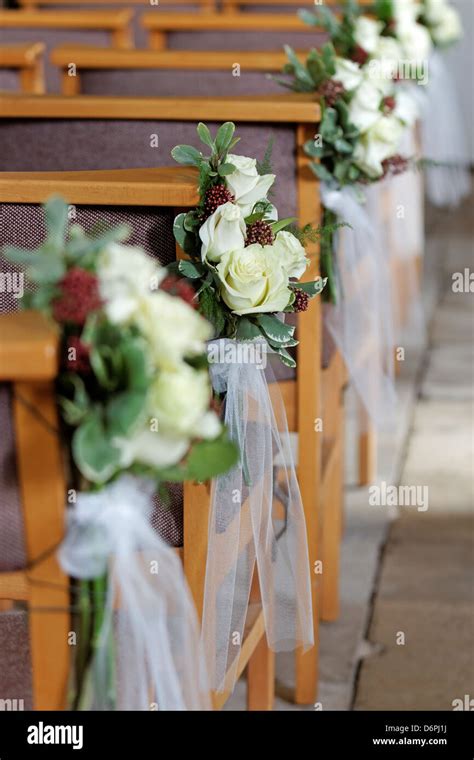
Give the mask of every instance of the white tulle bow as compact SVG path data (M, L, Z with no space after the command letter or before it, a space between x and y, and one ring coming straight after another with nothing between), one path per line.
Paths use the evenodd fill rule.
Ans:
M340 190L331 189L323 183L321 189L322 204L335 213L340 221L348 223L353 229L343 229L337 236L335 264L338 296L337 304L328 310L326 324L346 363L353 385L373 424L379 429L387 429L393 425L396 405L393 365L393 303L390 282L389 258L383 244L383 237L379 228L381 221L369 216L366 208L349 186Z
M272 385L272 399L268 383L273 379L270 367L263 371L261 363L237 361L225 362L225 357L238 357L238 342L223 340L218 342L223 360L210 365L214 390L225 394L225 421L231 436L240 446L241 462L225 475L219 477L213 482L203 616L203 640L212 687L218 691L231 690L234 685L249 607L253 574L257 571L268 645L275 651L290 650L297 646L310 647L313 642L313 629L308 551L305 520L289 442L285 410L276 385ZM224 351L231 346L235 351Z
M100 491L79 493L75 506L71 509L66 537L59 551L60 563L67 575L80 579L93 579L109 571L104 621L93 665L94 681L98 686L93 695L93 709L104 709L100 679L106 668L106 661L110 654L108 643L113 636L115 652L117 710L195 710L208 708L208 692L195 612L186 584L179 558L152 528L150 522L153 482L125 475Z

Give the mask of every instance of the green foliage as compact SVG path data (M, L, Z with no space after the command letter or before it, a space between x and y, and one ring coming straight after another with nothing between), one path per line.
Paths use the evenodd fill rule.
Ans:
M274 144L274 136L272 135L269 139L262 161L257 161L257 170L260 175L270 174L273 173L272 164L272 156Z
M200 441L193 446L186 460L178 465L166 469L160 473L162 480L169 482L180 482L184 480L191 480L202 482L224 473L236 465L239 459L239 450L236 444L222 436L212 441Z

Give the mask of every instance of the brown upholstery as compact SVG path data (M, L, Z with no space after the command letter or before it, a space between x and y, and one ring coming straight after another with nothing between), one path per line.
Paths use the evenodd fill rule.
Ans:
M0 455L0 572L16 570L25 566L26 556L24 537L24 528L15 455L15 436L12 422L11 403L11 387L6 384L0 384L0 428L1 432Z
M61 89L61 79L60 72L57 67L52 65L49 60L50 51L61 44L82 45L88 45L98 47L107 47L111 45L111 36L106 30L93 30L39 29L24 29L2 28L0 32L0 45L35 42L41 41L45 43L44 60L44 67L46 91L59 93ZM1 78L0 80L0 89L2 89Z
M196 125L191 122L88 120L20 120L0 120L0 139L2 147L0 162L0 171L51 171L172 166L171 149L178 143L200 145L196 133ZM263 158L270 137L274 138L272 165L277 178L271 199L278 208L281 217L294 216L297 208L295 173L295 138L293 125L267 124L263 127L249 124L238 124L238 133L241 139L236 150L242 154ZM152 135L159 135L159 148L150 148ZM215 131L219 125L210 123L211 130Z
M15 92L21 92L21 85L20 78L18 70L2 68L0 70L0 94L2 91Z

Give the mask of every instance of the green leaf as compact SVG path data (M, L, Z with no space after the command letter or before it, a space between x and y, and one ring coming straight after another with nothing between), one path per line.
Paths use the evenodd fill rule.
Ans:
M197 127L197 132L202 142L208 146L213 150L215 149L214 141L208 128L204 123L200 122Z
M86 478L94 483L103 483L110 479L118 469L120 461L120 452L111 442L105 431L100 409L96 406L89 414L85 420L76 430L72 439L72 451L75 463L82 474Z
M334 146L338 152L345 154L352 154L354 150L353 146L343 138L339 138L335 140Z
M249 319L245 317L242 317L238 319L236 336L237 340L250 341L263 336L259 327L253 322Z
M332 43L328 42L323 45L322 50L322 58L327 75L331 77L335 74L336 70L336 52Z
M326 284L326 280L323 278L319 278L318 280L309 282L303 282L291 283L291 287L293 287L302 290L306 293L312 298L321 293L324 288Z
M311 163L311 168L314 173L320 180L325 182L332 183L333 181L333 177L331 173L321 164Z
M203 159L202 153L192 146L186 145L179 145L172 149L171 154L174 160L179 164L195 166L199 167Z
M194 255L195 251L195 238L193 233L188 232L185 228L185 223L187 214L183 212L176 217L173 224L173 232L176 241L183 251L189 255Z
M291 47L285 44L284 48L286 54L289 59L294 71L295 76L300 80L300 82L307 86L309 91L314 90L314 83L312 78L306 69L305 65L300 61L295 53Z
M48 199L44 205L45 222L47 230L47 243L53 247L56 251L64 246L65 239L68 220L68 207L64 199L58 196L53 196Z
M218 174L222 177L227 176L235 172L236 168L233 164L229 163L224 163L219 165L218 170Z
M68 396L59 395L59 404L61 408L63 418L68 425L76 426L82 422L88 411L90 402L83 379L79 375L72 373L67 373L61 377L61 388L64 392L68 392Z
M239 451L237 445L231 441L220 438L214 441L203 441L195 445L190 452L187 462L187 469L190 479L200 481L206 481L228 471L237 464L239 457Z
M272 231L275 235L280 231L284 229L294 223L294 222L298 220L294 217L288 217L270 224Z
M277 343L284 344L289 338L293 337L295 327L284 323L274 315L262 314L257 317L256 321L268 338Z
M146 390L138 391L125 392L114 395L107 403L105 409L107 424L107 432L111 439L128 436L137 427L140 422L144 422L146 418L146 406L145 408L147 394Z
M113 347L101 344L92 347L90 354L90 362L96 377L101 387L109 391L115 390L119 381L120 369L119 363L121 360L120 354Z
M219 127L216 137L215 142L216 149L220 157L223 157L228 151L234 135L235 129L235 124L232 122L226 122Z
M206 267L202 264L195 262L187 260L180 260L178 265L178 269L181 274L185 277L189 279L199 279L205 275L206 271Z
M220 336L223 332L225 328L226 322L225 312L221 304L217 299L215 291L209 287L203 290L199 298L199 311L214 327L216 336Z
M277 353L280 359L287 367L294 368L296 367L296 362L291 355L287 352L285 348L282 347Z

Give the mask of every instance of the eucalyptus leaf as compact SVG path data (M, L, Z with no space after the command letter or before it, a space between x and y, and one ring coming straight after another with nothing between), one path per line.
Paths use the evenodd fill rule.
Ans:
M178 265L178 269L181 274L185 277L189 279L198 279L204 276L206 272L206 269L204 265L197 262L193 262L188 260L180 260Z
M202 153L192 146L186 145L179 145L172 149L171 154L174 160L179 164L195 166L199 167L203 158Z
M225 155L228 151L234 135L235 129L235 124L232 122L225 122L218 129L215 141L216 150L221 157Z
M72 452L76 465L85 478L94 483L104 483L114 475L120 464L120 452L107 435L104 427L100 409L95 407L74 433L72 440Z
M208 146L213 150L215 146L209 129L204 123L200 122L197 127L197 132L202 142Z
M257 317L256 321L266 335L273 341L277 343L284 344L289 338L293 337L295 331L295 327L284 323L274 315L262 314Z

